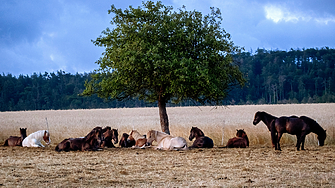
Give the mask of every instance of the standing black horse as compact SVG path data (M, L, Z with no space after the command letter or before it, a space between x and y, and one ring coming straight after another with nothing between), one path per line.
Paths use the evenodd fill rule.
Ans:
M196 127L192 127L191 131L190 132L189 140L192 141L194 137L196 139L193 144L190 148L213 148L214 144L212 139L204 135L204 134L200 129Z
M312 132L318 135L318 139L320 147L321 146L323 146L326 138L326 131L314 120L308 117L304 116L299 117L299 118L295 116L287 117L284 116L279 118L272 121L271 126L271 134L272 142L275 146L275 150L281 150L279 142L283 134L284 133L288 133L294 135L296 135L297 139L297 145L296 143L297 150L299 150L301 144L301 150L304 150L304 144L306 135L307 135Z
M271 124L273 120L278 119L277 117L273 116L272 115L262 111L257 111L259 112L256 112L254 117L253 124L256 125L261 121L265 122L264 123L267 127L270 132L271 130Z

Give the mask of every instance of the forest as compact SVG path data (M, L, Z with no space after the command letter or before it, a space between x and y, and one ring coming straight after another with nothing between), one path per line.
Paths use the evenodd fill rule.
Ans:
M248 81L244 88L233 88L224 102L222 100L222 105L262 104L309 103L328 103L335 102L335 49L324 47L325 48L295 49L291 49L287 51L258 49L254 52L244 52L234 55L234 59L244 74ZM110 108L137 107L148 107L157 106L157 104L139 100L136 98L130 98L126 101L108 100L101 99L96 96L86 97L80 95L85 88L84 84L86 80L90 80L90 75L95 73L71 74L60 70L55 73L34 73L31 75L24 75L14 76L9 73L0 75L0 111L44 110L77 109ZM168 104L168 106L188 106L201 105L193 101L184 101L179 104Z

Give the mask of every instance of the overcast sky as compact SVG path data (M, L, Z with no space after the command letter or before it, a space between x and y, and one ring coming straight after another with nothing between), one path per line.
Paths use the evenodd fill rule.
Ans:
M61 70L75 74L76 73L90 72L99 67L94 62L99 59L104 49L96 46L90 41L96 39L106 27L112 28L110 21L113 15L107 13L112 4L123 10L131 5L137 7L141 5L142 0L23 0L0 0L0 74L29 75L35 73L54 72ZM252 1L247 0L164 0L162 4L172 6L176 9L185 5L187 10L195 10L200 11L204 14L208 14L212 6L220 9L223 17L222 26L232 36L232 40L237 46L244 47L246 51L254 51L258 48L263 48L269 50L284 50L308 48L335 47L335 0L256 0Z

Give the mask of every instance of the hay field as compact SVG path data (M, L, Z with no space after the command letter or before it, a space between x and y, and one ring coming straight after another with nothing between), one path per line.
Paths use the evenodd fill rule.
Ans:
M265 111L275 116L306 115L316 120L321 126L327 130L328 135L326 143L334 143L334 136L335 104L288 104L284 105L251 105L216 107L175 107L167 108L167 112L169 117L170 129L172 135L181 136L188 139L190 128L197 125L205 134L213 139L216 146L225 145L230 137L234 137L237 128L242 128L247 132L251 145L266 145L270 146L271 138L266 126L261 121L256 127L252 123L254 115L257 111ZM85 136L93 127L97 126L117 128L120 136L124 132L128 133L133 129L137 129L140 133L145 134L151 129L160 130L158 108L121 108L117 109L72 110L27 111L15 112L0 112L0 124L1 128L0 137L0 143L7 139L9 135L15 135L19 136L19 127L27 127L27 134L46 128L46 122L45 118L47 118L50 130L52 143L57 143L65 138ZM296 142L295 137L285 134L280 143L287 144L292 144ZM306 142L306 146L311 145L315 145L317 141L315 134L308 134Z
M114 109L47 111L0 112L0 145L10 135L18 135L19 127L27 127L28 134L46 128L46 117L51 131L52 144L45 148L0 147L0 186L11 187L202 187L206 186L214 187L335 187L335 157L334 130L335 104L306 104L304 105L275 105L212 107L184 107L168 108L171 134L188 137L191 126L196 126L202 129L208 136L213 138L216 146L225 145L228 139L234 136L236 128L244 128L250 138L250 147L233 149L216 147L212 149L194 149L186 151L158 151L150 149L110 148L95 152L63 152L59 153L54 151L56 144L65 138L72 137L84 136L95 126L110 126L114 128L118 128L120 133L127 132L134 128L145 134L150 129L160 129L158 113L158 108L122 109ZM259 110L266 111L276 116L289 115L304 115L312 117L328 130L328 135L325 147L317 147L314 133L307 136L306 151L296 151L295 144L295 137L286 135L281 141L283 152L274 151L270 143L270 134L264 124L252 125L254 113Z
M211 149L194 149L187 151L157 151L149 149L129 149L113 148L95 152L66 152L57 153L51 148L44 148L0 147L0 158L1 162L0 175L0 186L9 187L207 187L331 187L335 187L335 146L314 147L308 147L306 151L297 152L293 146L283 145L283 152L276 152L270 147L254 146L244 149L215 148Z

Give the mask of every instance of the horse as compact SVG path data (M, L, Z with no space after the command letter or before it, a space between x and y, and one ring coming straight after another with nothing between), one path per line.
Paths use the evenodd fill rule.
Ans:
M186 150L188 149L187 144L185 139L181 137L175 137L168 134L167 133L153 130L150 130L147 134L147 141L148 139L147 145L152 145L152 142L155 141L159 144L153 148L155 149L170 150Z
M56 146L55 151L59 152L64 151L66 152L71 151L78 151L76 150L83 151L96 151L100 148L101 144L101 143L104 139L101 127L95 127L92 131L88 133L85 137L81 138L71 138L65 139Z
M190 133L189 140L192 141L194 137L195 138L196 138L192 146L189 147L191 148L213 148L214 144L212 139L204 135L204 134L200 129L196 127L192 127L190 131Z
M128 140L129 136L127 133L123 133L123 134L120 140L119 145L121 147L131 147L135 145L135 141L133 137L132 137L129 139Z
M147 140L146 136L142 135L136 130L132 130L130 133L128 138L127 141L135 140L135 145L131 147L136 148L145 148L147 141Z
M28 136L22 141L22 146L25 147L43 147L45 146L41 143L42 139L48 146L51 142L50 135L48 130L40 130L33 133L32 133Z
M15 136L11 136L5 141L4 146L22 146L22 141L27 137L27 133L26 132L27 128L20 128L20 131L21 137Z
M112 128L108 126L103 129L102 130L104 138L104 139L101 144L102 149L103 147L114 148L115 146L114 147L112 140L113 140L115 145L116 144L118 143L118 130L116 129L110 129Z
M305 150L304 148L305 136L312 132L318 135L319 146L323 146L327 135L326 134L326 130L325 130L314 120L313 119L306 116L301 116L299 117L295 116L287 117L283 116L275 120L271 123L271 140L275 147L275 150L281 150L280 143L279 143L283 133L288 133L294 135L296 135L297 139L297 143L296 145L298 152L301 144L301 150Z
M249 147L249 140L247 135L245 131L243 130L245 129L237 129L236 137L242 137L246 139L247 145L245 146Z
M226 144L225 148L244 148L249 147L249 141L247 135L243 129L239 129L241 130L237 130L236 137L229 139L227 145Z

